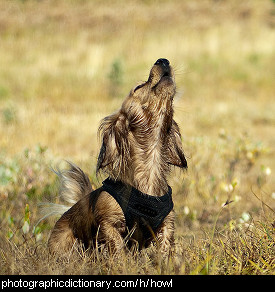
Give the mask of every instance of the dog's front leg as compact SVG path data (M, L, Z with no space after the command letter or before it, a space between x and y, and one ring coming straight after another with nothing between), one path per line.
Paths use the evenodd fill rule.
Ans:
M116 253L122 251L125 245L123 239L122 234L124 234L126 230L125 218L123 212L121 208L114 198L111 195L104 191L100 195L95 205L95 218L99 229L98 232L98 241L106 243L109 249L112 253Z
M175 215L173 209L165 218L159 228L156 234L156 238L158 242L158 245L162 256L165 258L168 256L174 246L174 225Z
M124 248L125 245L122 237L119 231L113 224L105 223L103 222L99 227L99 238L103 240L106 244L109 251L113 254L123 252Z

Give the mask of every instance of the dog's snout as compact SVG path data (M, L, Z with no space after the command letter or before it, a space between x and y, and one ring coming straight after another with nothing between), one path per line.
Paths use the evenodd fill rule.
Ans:
M157 60L154 65L160 65L165 67L169 67L170 63L167 59L163 58L161 58Z
M165 82L165 86L168 86L168 82L172 87L175 87L173 76L173 71L169 61L168 60L164 58L159 58L154 64L150 72L148 80L152 88L163 83L164 84Z
M170 76L171 72L170 63L168 60L164 58L161 58L157 60L154 65L160 67L162 72L161 74L163 76L161 77L166 76Z

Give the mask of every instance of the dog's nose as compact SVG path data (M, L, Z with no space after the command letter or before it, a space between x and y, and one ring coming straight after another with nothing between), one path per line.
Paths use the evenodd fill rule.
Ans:
M154 65L160 65L165 67L169 67L170 63L167 59L163 58L161 58L157 60Z

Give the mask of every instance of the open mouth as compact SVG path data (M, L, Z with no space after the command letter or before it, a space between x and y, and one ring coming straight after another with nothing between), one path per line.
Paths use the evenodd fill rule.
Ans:
M158 82L156 82L155 86L156 86L162 82L163 81L171 78L171 72L170 67L166 68L162 68L163 72L160 73L162 74L160 74Z
M170 69L168 73L168 71L164 72L165 73L161 76L161 80L163 77L171 77L170 71Z

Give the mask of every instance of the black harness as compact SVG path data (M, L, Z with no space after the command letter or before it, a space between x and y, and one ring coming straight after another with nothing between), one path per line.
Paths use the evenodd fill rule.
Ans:
M102 189L111 194L123 210L126 222L126 225L130 231L137 223L143 234L144 239L146 240L152 237L153 234L173 208L172 194L172 190L170 186L168 186L168 191L165 195L158 197L145 194L133 187L125 184L119 181L114 181L108 177L103 183Z

